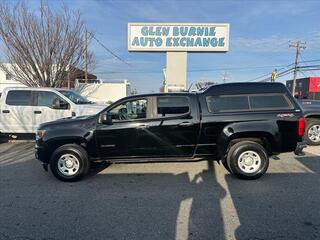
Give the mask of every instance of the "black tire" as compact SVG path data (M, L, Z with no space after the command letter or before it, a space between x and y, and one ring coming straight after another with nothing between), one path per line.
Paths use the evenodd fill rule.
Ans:
M308 119L307 122L306 130L304 135L304 139L308 145L313 145L315 146L320 145L320 119ZM318 135L316 132L315 135L310 135L311 133L309 134L309 130L311 132L312 130L313 129L318 129L315 131L318 131Z
M222 159L221 162L222 164L229 173L232 173L228 165L227 160L226 158Z
M62 181L69 182L77 181L84 177L88 172L90 164L86 150L80 146L76 144L66 144L56 149L52 155L50 162L50 168L52 172L55 177ZM68 168L61 162L65 162L64 159L71 159L72 165ZM62 168L65 168L64 172ZM60 158L61 160L59 164Z
M251 180L260 178L267 171L269 164L269 160L267 152L263 146L255 142L249 141L243 141L235 144L230 148L227 154L227 163L230 170L232 174L241 179ZM243 159L245 155L249 155L248 161L251 161L250 165L247 166Z

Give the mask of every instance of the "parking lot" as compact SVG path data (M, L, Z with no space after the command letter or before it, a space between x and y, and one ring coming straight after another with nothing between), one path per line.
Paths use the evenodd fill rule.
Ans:
M296 157L291 154L280 155L280 160L271 160L269 170L265 176L255 181L243 181L230 176L220 164L205 161L189 163L170 163L93 165L90 176L80 182L66 183L58 181L49 173L44 172L39 162L34 159L33 143L0 143L0 239L175 239L320 239L320 157L309 153L302 157ZM317 153L317 149L313 148L312 152Z

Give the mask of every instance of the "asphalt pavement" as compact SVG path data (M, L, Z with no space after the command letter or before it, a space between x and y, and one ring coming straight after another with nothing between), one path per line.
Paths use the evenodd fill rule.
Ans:
M93 166L88 177L82 181L74 183L66 183L56 180L51 173L45 172L38 161L34 159L33 143L18 143L0 143L0 239L9 240L17 239L21 240L102 239L215 239L219 240L244 239L260 240L265 239L320 239L320 157L310 153L302 157L297 157L292 154L281 154L279 160L271 160L267 174L260 179L253 181L240 180L233 177L220 164L205 161L186 163L113 164L97 164Z

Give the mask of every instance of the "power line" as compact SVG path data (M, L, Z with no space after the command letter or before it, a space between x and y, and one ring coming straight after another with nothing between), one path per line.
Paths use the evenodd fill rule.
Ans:
M283 65L271 65L267 66L260 66L242 67L219 67L212 69L213 68L203 69L195 69L187 70L187 72L205 72L224 71L236 70L243 71L249 71L253 69L273 68L278 67L285 66ZM146 71L143 70L139 71L118 71L100 72L95 72L98 74L105 74L122 73L156 73L160 72L156 70L152 70ZM282 69L284 68L279 68Z
M298 68L299 71L299 69L310 68L315 68L320 67L320 65L309 65L305 66L300 66L296 67Z
M269 76L273 73L271 72L268 73L255 78L248 80L250 82L255 81L261 78L263 78L265 79L262 80L265 81L266 79L270 79L268 78L264 78L265 77ZM294 64L290 64L288 65L284 65L286 66L279 69L277 70L280 71L293 65ZM278 73L278 77L279 75L281 73Z
M307 78L306 74L304 72L300 71L304 76L305 77Z
M320 70L320 65L302 65L304 66L299 66L298 65L297 70L302 71L316 71ZM249 80L248 80L249 82L254 81L261 79L260 81L266 81L270 78L267 76L270 76L272 72L268 72L270 73L264 74L262 75ZM312 60L307 60L301 61L298 63L307 63L316 62L320 62L320 59L316 59ZM281 77L286 75L288 74L282 75L283 73L287 73L287 71L283 72L278 73L278 77ZM291 70L290 73L292 73L294 68L291 68L287 70ZM294 65L294 63L286 66L286 67L290 67L290 66ZM285 67L283 68L278 69L278 71L284 69L285 69ZM264 78L267 77L269 78ZM300 55L301 57L301 54Z
M320 59L316 59L314 60L300 61L300 63L314 62L320 62ZM301 54L300 55L301 57Z
M282 77L291 73L292 73L294 68L289 68L291 69L284 70L286 71L278 72L277 76L280 77ZM270 80L270 77L268 77L266 78L259 81L260 82L266 82Z
M314 60L309 61L305 61L305 60L300 52L300 57L303 61L304 59L305 64L307 62L309 63L310 62L317 62ZM313 75L317 75L312 71L311 72ZM305 75L303 72L302 74L305 76Z
M92 34L92 38L99 44L110 54L120 61L126 64L127 65L131 66L131 64L130 64L116 54L111 50L108 48L101 42Z
M309 68L311 69L307 69L299 70L304 72L307 71L319 71L320 69L320 68ZM315 75L316 75L316 74L315 73Z

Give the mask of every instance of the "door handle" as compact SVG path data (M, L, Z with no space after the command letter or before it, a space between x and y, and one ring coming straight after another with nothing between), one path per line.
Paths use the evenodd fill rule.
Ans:
M39 111L34 111L34 114L41 114L43 112Z
M183 122L179 124L178 125L178 126L183 127L188 127L193 125L193 123L189 122Z
M145 129L149 127L148 125L142 124L143 125L139 125L135 128L138 129Z
M8 110L3 110L2 113L10 113L10 111Z

